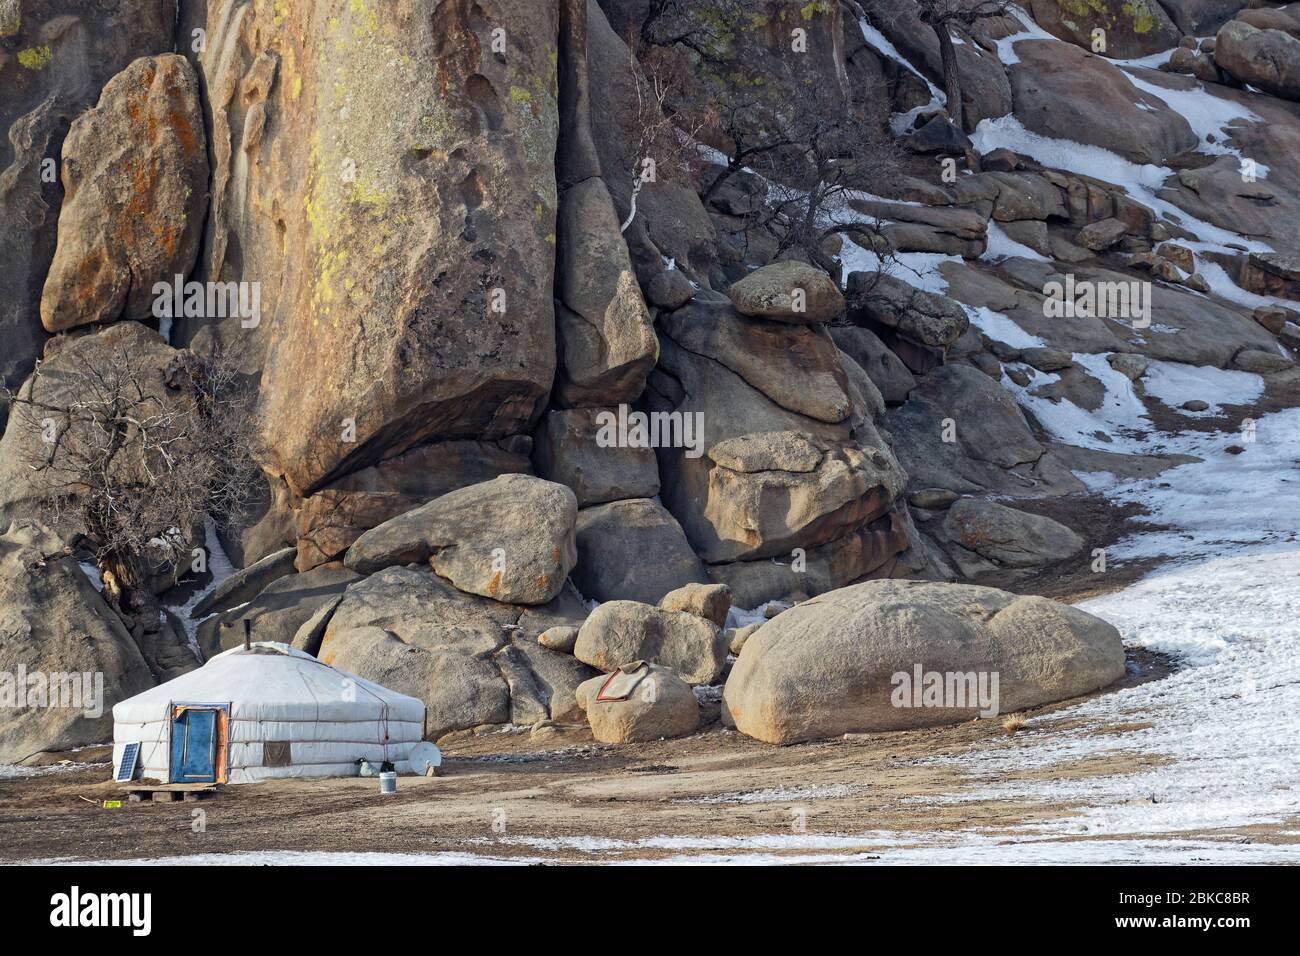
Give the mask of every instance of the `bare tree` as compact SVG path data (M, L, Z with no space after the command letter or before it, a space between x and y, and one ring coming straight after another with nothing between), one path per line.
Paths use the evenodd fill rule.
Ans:
M12 408L10 427L24 430L19 460L29 470L42 518L55 526L71 525L81 531L102 575L105 595L121 610L128 610L151 576L174 572L191 562L188 545L210 519L222 525L244 514L260 481L258 445L250 391L243 387L234 362L221 352L205 358L182 350L161 370L156 355L118 343L105 352L90 353L73 342L54 361L42 363L17 393L6 392Z
M639 53L641 42L639 35L633 33L628 39L630 80L635 96L634 112L619 118L625 140L631 146L627 153L631 186L628 214L619 231L625 232L635 219L638 197L644 185L661 179L688 182L696 175L702 161L694 140L703 126L703 119L681 110L684 81L679 69L681 64L673 60L648 58L643 63ZM670 102L677 102L679 111L675 117Z
M978 22L988 18L1007 15L1012 0L916 0L919 18L933 30L938 41L941 59L943 85L947 102L946 106L951 122L959 129L963 129L963 113L960 72L951 32L954 27L968 31Z

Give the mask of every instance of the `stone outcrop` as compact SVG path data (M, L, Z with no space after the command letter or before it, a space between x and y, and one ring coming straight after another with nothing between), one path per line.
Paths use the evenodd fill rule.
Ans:
M1047 517L1028 513L986 500L965 497L953 504L946 513L942 525L955 564L967 578L996 569L1028 569L1066 560L1083 550L1084 539L1071 529Z
M464 440L428 444L347 475L321 489L307 499L296 499L283 487L285 502L273 506L261 520L265 524L248 537L255 539L273 528L277 520L286 520L297 551L296 566L301 572L342 557L350 545L364 532L447 493L506 474L528 474L532 470L529 455L531 443L527 436L515 436L495 442Z
M923 374L944 362L947 348L963 334L969 325L969 319L960 304L941 294L919 290L902 280L888 275L870 275L856 271L849 276L848 289L851 303L850 318L855 324L868 326L914 372Z
M1300 21L1292 34L1275 29L1259 29L1241 20L1233 20L1224 25L1218 32L1214 54L1216 64L1240 82L1248 84L1285 99L1300 101Z
M912 488L942 488L961 493L1037 494L1083 490L1082 484L1060 465L1034 436L1014 400L999 384L970 366L950 365L934 371L913 391L907 403L887 414L887 425Z
M646 394L651 413L675 412L700 426L693 447L660 447L661 498L682 526L691 545L709 566L746 562L857 541L883 523L906 478L872 421L884 403L864 372L849 376L843 356L824 329L741 316L729 304L697 297L688 306L660 319L661 357ZM847 581L876 570L883 564L874 547L841 547ZM854 572L852 555L864 561Z
M659 602L659 606L667 610L676 610L691 613L710 621L719 627L725 627L728 613L732 604L731 590L724 585L687 584L670 592Z
M40 296L56 246L56 225L63 196L59 164L63 143L72 121L96 102L106 82L138 58L171 50L176 9L172 0L122 0L114 4L69 4L62 0L26 0L8 5L12 19L0 36L0 164L0 269L0 339L6 344L0 357L0 383L15 390L32 369L46 334L40 322ZM7 412L0 396L0 427Z
M508 603L543 604L557 597L576 561L575 527L578 509L573 493L563 486L527 475L504 475L492 480L451 492L419 508L396 517L363 534L348 550L344 563L356 572L369 573L391 566L428 561L435 572L451 581L458 589Z
M582 509L577 516L577 561L571 578L582 595L590 600L605 601L621 598L654 604L667 593L685 585L707 582L705 570L676 519L659 502L645 498L615 501Z
M557 228L558 244L556 284L560 305L557 316L559 368L556 396L563 405L603 405L634 400L640 393L657 351L652 323L626 251L613 202L603 180L590 177L568 188L563 194Z
M585 609L570 589L546 605L523 607L463 593L428 570L392 567L349 586L327 624L318 656L326 662L424 700L428 709L426 734L430 739L487 724L530 725L542 720L571 720L577 716L575 689L595 672L569 654L538 643L538 636L559 627L572 627L581 622Z
M176 54L140 58L106 84L96 107L76 118L63 145L62 174L65 198L59 215L58 242L41 298L41 320L50 333L117 318L149 321L155 314L156 282L174 288L175 277L187 275L195 261L207 206L208 162L197 78L189 62ZM167 317L180 308L169 289Z
M1138 58L1163 51L1177 45L1181 34L1164 7L1164 1L1150 0L1030 0L1029 9L1035 21L1051 34L1087 50L1118 59ZM1099 39L1095 31L1102 31Z
M1248 5L1248 0L1159 0L1160 4L1178 28L1186 35L1199 37L1213 34L1226 22Z
M796 261L781 261L763 267L732 284L727 293L737 311L743 315L785 322L809 324L829 321L842 312L844 301L839 289L826 273L808 264Z
M179 29L205 28L208 41L196 60L209 101L213 191L199 272L203 279L260 282L260 320L250 330L236 318L202 320L228 342L249 342L249 370L261 370L261 414L273 471L299 496L422 443L470 436L489 441L529 431L554 380L556 327L552 302L556 225L558 3L492 0L476 3L394 0L381 5L338 0L308 5L272 5L213 0L201 21L187 8ZM492 50L497 27L507 49Z
M659 491L658 467L654 451L647 447L628 447L602 440L602 430L618 416L618 408L552 409L543 419L536 434L533 456L539 477L565 485L573 491L580 508L622 499L655 497Z
M1194 148L1199 141L1186 120L1155 97L1134 87L1121 69L1076 47L1045 40L1024 40L1014 45L1020 62L1009 68L1017 118L1031 131L1049 137L1094 145L1115 152L1132 162L1164 165L1176 153ZM1078 96L1080 87L1090 90L1087 97Z
M879 391L885 402L891 404L902 404L916 383L916 379L903 361L870 330L854 326L839 326L829 330L836 345L862 368Z
M0 538L0 763L15 763L42 751L59 751L101 742L111 737L111 706L154 685L144 658L119 618L102 599L61 540L36 522L15 523Z

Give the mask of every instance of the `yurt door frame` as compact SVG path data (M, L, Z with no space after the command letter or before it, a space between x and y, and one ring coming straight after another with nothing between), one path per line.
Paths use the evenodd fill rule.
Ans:
M169 754L169 783L217 783L226 780L229 703L174 702L171 707Z

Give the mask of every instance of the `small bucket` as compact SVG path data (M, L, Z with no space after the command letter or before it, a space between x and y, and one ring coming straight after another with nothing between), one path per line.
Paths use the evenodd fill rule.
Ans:
M397 774L394 772L381 772L379 775L380 794L395 794L397 789Z

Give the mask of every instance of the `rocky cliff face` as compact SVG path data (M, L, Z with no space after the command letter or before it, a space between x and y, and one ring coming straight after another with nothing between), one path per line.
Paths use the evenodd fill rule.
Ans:
M29 623L51 596L26 578L38 540L65 577L94 548L71 512L47 529L30 462L56 459L71 362L102 369L123 342L148 359L150 390L178 402L177 372L223 356L253 400L256 507L217 528L176 531L213 560L160 600L178 615L146 633L85 586L66 591L54 610L73 627L89 620L125 691L177 668L176 648L211 654L242 639L242 625L425 699L439 733L582 717L588 680L634 653L683 677L670 714L634 714L646 726L697 727L686 684L715 683L745 642L727 629L727 609L778 608L877 578L924 578L935 586L853 589L855 617L880 630L873 647L914 647L900 623L938 615L966 634L964 581L1033 590L1082 574L1114 530L1070 510L1081 499L1120 522L1091 492L1096 474L1151 475L1171 466L1160 437L1214 420L1231 429L1254 412L1244 392L1287 403L1300 339L1300 165L1300 30L1294 5L1037 2L1009 16L952 24L964 122L949 122L940 42L913 0L853 4L734 0L662 6L621 0L183 0L179 3L0 0L0 376L29 414L11 415L0 446L0 515L30 530L10 532L0 589L25 608L0 635L0 652L34 665L69 653ZM777 741L866 726L825 716L821 699L771 701L761 670L746 665L747 685L730 694L740 729ZM1104 659L1085 680L1034 681L1036 660L1015 658L1015 700L1039 702L1103 685L1117 670L1114 631L1073 619L1050 660ZM89 724L23 724L10 753L83 741ZM1233 383L1232 400L1185 395L1168 382ZM800 640L787 639L777 687L799 680ZM853 662L853 694L876 692L870 655ZM799 633L832 635L836 656L853 652L820 617ZM809 623L845 598L803 604ZM1004 609L1015 596L983 590L981 602Z
M0 360L0 376L7 387L16 388L32 370L45 336L39 313L40 294L55 251L56 225L63 196L58 160L72 121L96 103L107 82L139 57L171 51L174 5L166 0L132 0L96 5L71 4L54 0L25 0L6 4L0 27L0 189L0 328L6 346Z
M201 276L262 282L260 395L272 473L283 477L293 493L306 496L341 476L430 441L473 437L495 439L527 432L555 376L555 324L551 296L555 264L558 13L555 4L438 2L272 5L230 1L207 4L207 47L196 59L208 92L213 144L213 196ZM237 337L243 321L223 327L224 338Z

